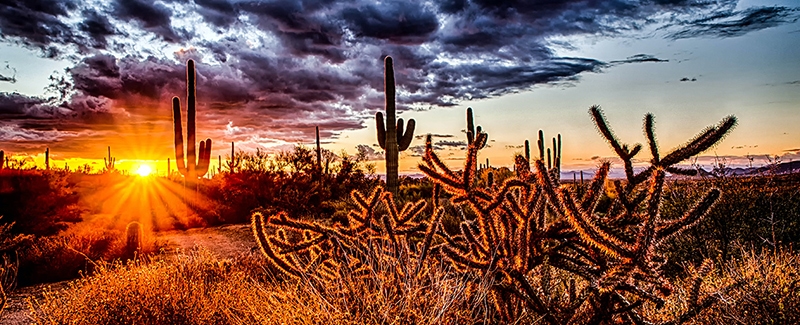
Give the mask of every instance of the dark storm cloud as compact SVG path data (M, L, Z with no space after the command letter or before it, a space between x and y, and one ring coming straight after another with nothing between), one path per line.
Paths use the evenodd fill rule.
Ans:
M786 23L796 22L800 13L799 8L777 7L757 7L753 8L749 8L739 11L730 10L716 13L712 15L698 19L679 22L677 25L682 27L682 30L669 34L668 37L672 39L679 39L699 37L718 37L720 38L741 36L751 32L777 26Z
M83 12L84 20L78 24L78 29L86 34L91 41L91 45L95 48L100 49L104 49L108 46L107 37L117 34L117 32L106 16L91 9Z
M427 40L430 34L436 31L439 26L435 13L423 8L420 2L395 2L378 7L373 4L359 7L353 7L343 10L341 14L351 31L358 37L365 37L391 41L396 44L410 43L415 44L421 43Z
M11 37L13 42L17 42L27 46L40 49L45 57L56 57L61 52L54 44L63 44L75 41L74 33L71 26L61 21L73 10L77 8L76 1L68 0L5 0L0 7L0 30L4 39Z
M533 89L536 85L574 83L585 73L600 73L621 64L667 62L650 54L637 54L622 60L604 61L586 57L562 57L553 48L571 48L570 37L628 37L646 27L661 27L673 39L700 36L730 37L796 20L797 9L781 7L760 7L736 11L737 0L586 1L582 0L536 2L522 1L454 0L411 2L395 2L308 0L115 0L110 2L63 0L0 0L0 30L4 41L42 50L44 56L67 58L75 64L67 70L68 86L59 101L16 94L0 94L0 116L32 130L107 128L113 121L133 117L152 123L169 123L171 96L185 100L185 60L194 59L197 63L198 118L204 119L204 128L226 138L255 143L275 143L277 139L306 142L313 137L313 126L319 125L331 139L343 130L364 128L364 119L383 107L383 58L390 54L394 59L399 111L456 105L465 100L486 98ZM15 76L3 71L0 81L12 82ZM460 141L438 141L440 148ZM176 53L163 52L177 47L184 48Z
M238 10L228 0L195 0L195 3L198 7L197 12L209 23L217 27L223 27L231 25L237 21L238 21Z
M180 33L174 30L171 25L171 20L172 12L164 5L155 1L149 0L116 0L113 5L113 14L119 19L124 21L129 20L134 20L139 22L142 28L159 36L169 42L178 42L187 38L186 33Z
M332 22L331 18L319 11L325 7L316 6L310 0L308 4L301 1L284 0L276 1L248 1L239 4L241 11L247 14L254 20L257 27L275 34L281 40L282 44L290 55L301 56L315 55L334 62L340 63L347 59L343 45L343 29Z

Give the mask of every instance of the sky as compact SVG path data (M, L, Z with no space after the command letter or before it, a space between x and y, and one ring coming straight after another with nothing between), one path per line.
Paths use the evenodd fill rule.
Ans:
M654 113L661 150L673 149L729 114L738 117L739 124L721 144L703 154L696 163L707 166L718 160L734 167L800 159L800 21L800 5L796 1L668 0L636 1L342 1L314 0L250 1L240 0L4 0L0 6L0 147L7 155L28 156L41 165L47 147L55 164L102 166L108 145L123 170L147 163L164 172L167 157L174 159L171 102L173 95L186 102L185 63L194 58L198 72L197 139L213 139L212 157L229 154L231 141L239 149L277 151L314 143L314 126L319 126L324 149L336 152L366 150L382 172L382 151L377 145L374 114L383 110L383 57L394 57L400 118L415 118L417 139L401 154L400 173L417 173L426 133L434 134L435 147L456 169L464 161L466 108L473 107L476 121L489 135L489 146L480 152L480 162L509 167L526 139L534 143L541 128L547 138L563 135L563 171L592 170L602 159L612 159L613 152L598 134L587 112L590 105L601 105L616 135L626 143L646 143L641 127L644 113ZM645 151L638 161L649 160Z

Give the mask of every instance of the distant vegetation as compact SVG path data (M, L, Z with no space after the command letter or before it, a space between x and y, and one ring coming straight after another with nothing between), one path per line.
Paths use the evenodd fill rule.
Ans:
M468 145L463 166L457 169L442 163L429 135L419 167L426 178L388 180L388 187L377 177L364 152L353 155L332 152L317 148L298 147L278 154L236 151L232 142L230 156L218 158L219 169L209 168L211 140L201 142L199 153L183 152L183 139L176 138L176 164L191 180L177 173L151 180L178 198L168 210L170 227L145 223L159 214L153 208L137 220L89 218L104 211L84 198L134 179L117 172L109 149L104 172L98 174L55 168L40 170L22 161L0 166L0 222L1 294L15 287L78 278L63 290L48 291L41 300L31 301L34 324L88 323L229 324L272 323L294 324L343 323L390 324L642 324L797 323L800 319L800 258L793 246L800 238L800 174L740 176L698 174L697 170L678 168L678 164L720 142L735 127L736 119L729 116L669 153L658 149L653 115L644 116L646 146L626 144L615 136L598 106L589 110L597 128L623 163L625 179L609 179L610 162L602 162L589 182L560 181L561 135L549 147L540 131L537 156L531 156L528 141L524 155L516 156L514 170L480 163L477 157L490 136L467 115ZM220 259L202 251L165 258L157 253L164 244L153 239L154 230L249 222L260 254L245 253L234 259ZM395 121L391 58L386 59L387 119L378 113L379 141L386 152L404 150L416 122ZM632 164L643 149L653 157L645 170L635 171ZM180 125L180 104L175 102L176 128ZM194 73L190 67L188 89L193 93ZM387 168L398 163L387 154Z

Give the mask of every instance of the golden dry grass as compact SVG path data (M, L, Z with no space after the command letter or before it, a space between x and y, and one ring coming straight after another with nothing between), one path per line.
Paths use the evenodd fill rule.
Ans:
M193 252L173 259L100 266L92 276L76 280L66 290L46 292L43 299L31 302L34 324L457 324L490 322L485 292L469 292L463 280L445 268L429 270L423 277L398 278L388 272L398 265L386 264L376 272L364 276L348 273L325 282L311 282L303 279L282 281L265 275L264 263L260 256L244 256L231 260L218 260L207 252Z

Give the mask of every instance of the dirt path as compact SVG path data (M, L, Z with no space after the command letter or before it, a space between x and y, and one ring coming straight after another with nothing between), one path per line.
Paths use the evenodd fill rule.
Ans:
M166 250L166 254L176 254L180 251L187 251L196 247L201 247L206 249L220 259L231 258L250 251L256 247L256 242L250 229L249 225L229 225L219 227L191 229L183 231L176 230L172 231L160 232L156 234L156 239L166 241L167 245Z
M165 242L165 255L173 255L199 248L206 249L220 259L232 258L240 254L248 252L255 248L256 244L249 225L229 225L227 226L193 229L182 231L171 231L159 232L155 234L155 239ZM30 297L41 300L42 294L45 290L53 291L67 288L69 281L45 284L16 289L8 295L8 302L0 320L0 324L30 324L29 315L29 305L26 299Z

